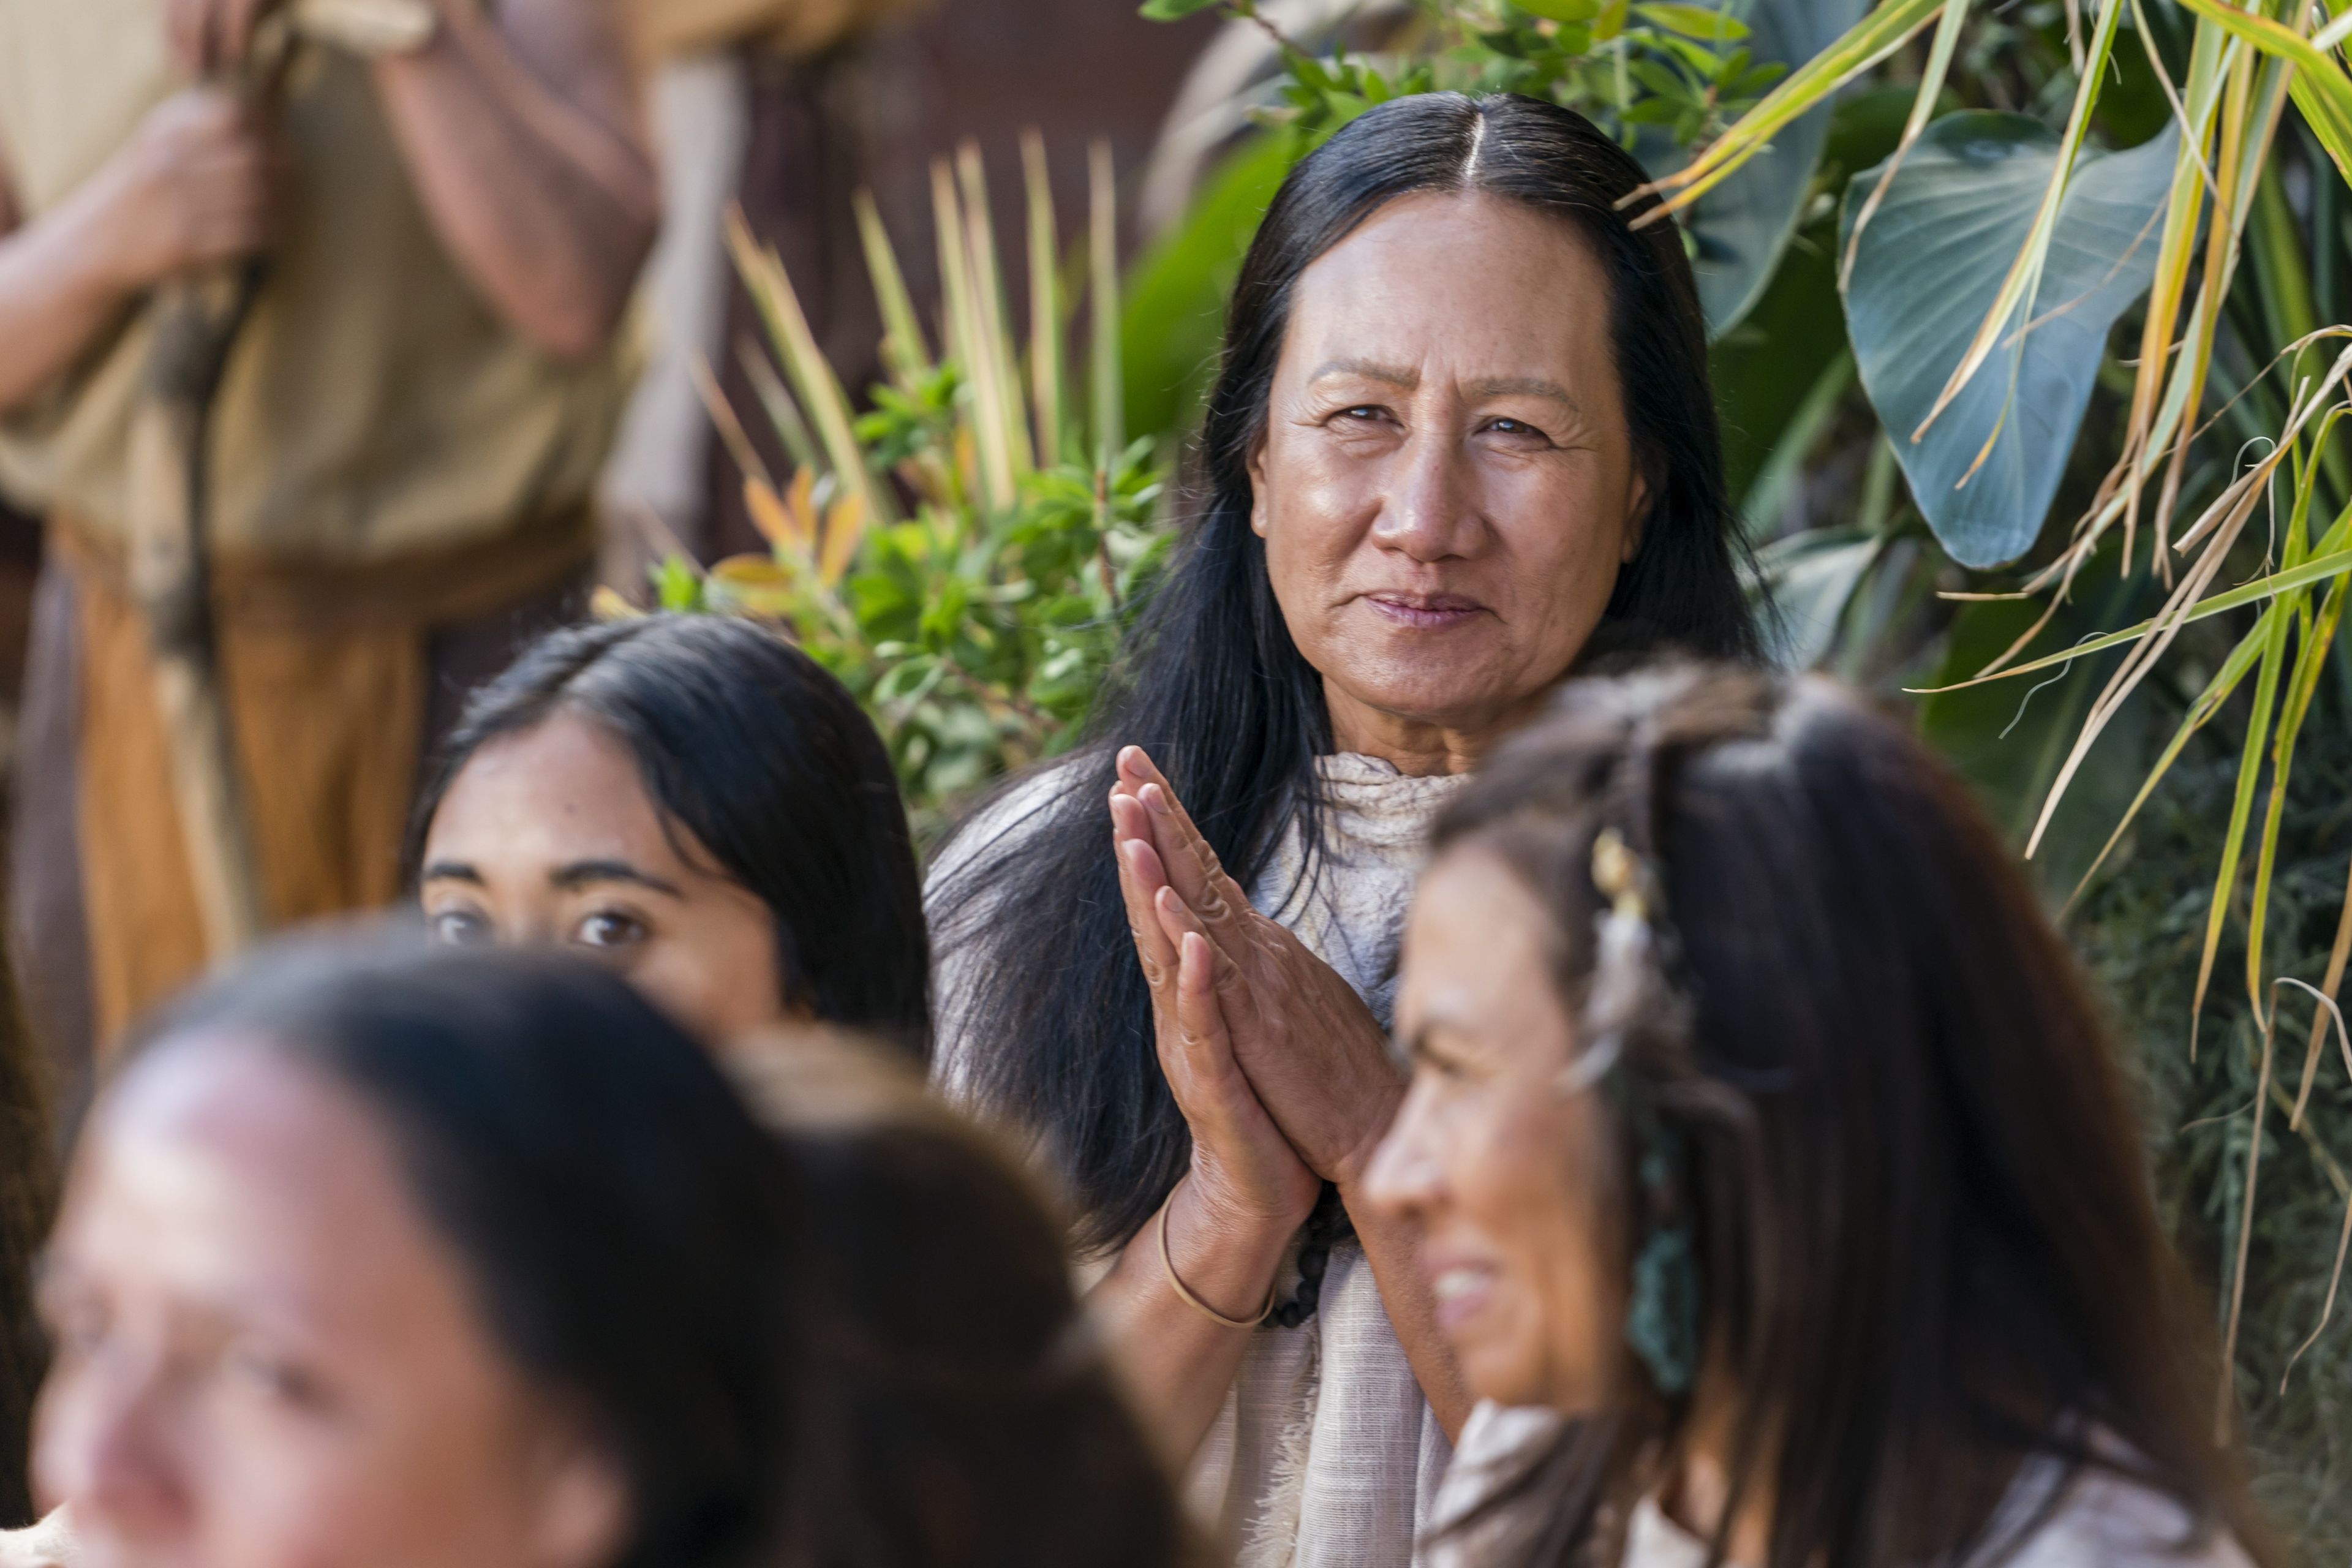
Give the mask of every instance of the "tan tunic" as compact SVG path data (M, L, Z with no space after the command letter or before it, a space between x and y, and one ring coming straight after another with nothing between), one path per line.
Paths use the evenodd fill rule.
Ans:
M217 657L269 916L281 923L384 903L398 896L400 838L415 782L428 703L427 641L435 631L549 596L583 572L594 549L589 500L626 394L633 355L626 334L585 364L562 363L526 342L488 306L444 248L415 194L362 60L305 44L291 65L278 121L290 166L262 291L233 346L212 410L208 518ZM139 305L32 405L0 417L0 490L47 513L79 598L72 772L99 1043L203 966L206 954L175 808L143 617L120 581L130 520L130 433L154 331L149 310ZM34 222L70 195L126 142L144 114L180 86L167 54L164 0L0 0L0 167L22 219Z
M214 408L212 541L218 555L351 565L488 542L587 500L626 393L629 350L623 342L587 365L565 365L530 345L491 312L444 250L414 191L362 61L310 47L293 68L281 121L291 166L267 284L231 354ZM30 221L59 204L123 144L143 114L178 87L167 53L163 0L0 0L0 157L22 218ZM125 536L131 417L152 331L145 311L135 310L79 368L30 407L0 419L0 487L26 508L66 514L104 546Z

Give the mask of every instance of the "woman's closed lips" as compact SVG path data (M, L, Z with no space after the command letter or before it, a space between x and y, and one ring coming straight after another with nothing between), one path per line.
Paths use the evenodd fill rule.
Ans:
M1486 605L1465 595L1452 594L1426 594L1381 589L1360 595L1378 613L1400 626L1427 629L1444 629L1463 624L1486 610Z

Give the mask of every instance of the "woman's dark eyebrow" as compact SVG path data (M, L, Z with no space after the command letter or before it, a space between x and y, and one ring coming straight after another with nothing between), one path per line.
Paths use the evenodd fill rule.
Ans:
M1409 367L1393 367L1354 358L1340 358L1328 361L1318 367L1308 379L1310 384L1332 374L1352 374L1410 390L1419 386L1420 377L1418 371Z
M1575 398L1559 384L1541 377L1503 377L1474 382L1465 389L1475 396L1529 395L1557 402L1576 412L1582 412Z
M635 885L675 898L684 898L682 889L671 883L637 868L624 861L607 859L577 861L560 867L551 874L550 881L558 889L569 891L586 885L608 882L618 882Z
M454 880L467 883L478 887L486 885L485 879L476 868L469 864L448 861L437 861L427 864L423 869L419 878L420 883L439 880Z

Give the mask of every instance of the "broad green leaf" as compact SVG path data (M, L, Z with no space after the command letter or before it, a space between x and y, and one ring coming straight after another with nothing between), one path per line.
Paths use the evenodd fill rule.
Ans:
M1947 551L1963 565L1985 569L2020 556L2037 538L2084 414L2112 322L2147 289L2158 254L2157 226L2173 178L2176 131L2121 153L2085 153L2076 164L2022 333L2014 328L1923 437L1912 438L1979 330L2028 233L2060 153L2057 135L2026 116L1969 110L1935 121L1911 151L1860 239L1844 294L1847 322L1866 391L1895 444L1914 499ZM1855 211L1877 181L1872 170L1851 182L1841 222L1841 247L1848 241Z
M1693 264L1711 334L1719 337L1739 321L1759 299L1802 213L1817 160L1830 130L1831 108L1827 101L1780 130L1769 150L1743 165L1737 174L1708 193L1681 219L1696 242ZM1806 62L1834 42L1864 14L1866 0L1758 0L1745 11L1754 73ZM1689 154L1661 132L1650 131L1635 142L1635 152L1654 177L1662 177L1683 166Z
M1139 12L1144 18L1155 21L1172 21L1181 19L1220 4L1222 0L1147 0Z
M1771 627L1772 654L1780 667L1793 671L1812 668L1831 650L1849 600L1885 547L1885 538L1853 529L1814 529L1773 542L1758 553L1759 574L1769 588L1775 624Z
M1643 3L1633 7L1636 14L1658 26L1696 39L1717 42L1738 41L1749 37L1749 27L1727 12L1698 5L1670 3Z

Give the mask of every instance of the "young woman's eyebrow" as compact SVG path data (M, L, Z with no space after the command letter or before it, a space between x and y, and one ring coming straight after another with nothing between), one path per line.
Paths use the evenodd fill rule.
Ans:
M675 898L683 898L683 890L674 884L639 869L625 861L607 859L593 859L572 862L559 868L551 874L550 882L560 890L570 891L587 885L613 882L630 884Z
M430 882L439 880L454 880L479 887L486 885L486 880L479 871L470 864L450 861L436 861L425 865L420 876L420 882Z

